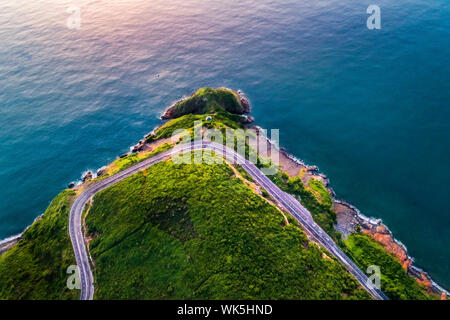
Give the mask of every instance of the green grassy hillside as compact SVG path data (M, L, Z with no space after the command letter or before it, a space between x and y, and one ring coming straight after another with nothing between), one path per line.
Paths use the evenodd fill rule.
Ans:
M298 197L303 206L309 210L315 222L334 239L337 240L338 236L334 228L334 224L336 223L336 214L332 206L332 202L330 194L320 182L312 180L310 182L312 188L315 188L320 195L320 199L318 199L312 191L306 188L299 177L290 178L287 174L280 172L276 175L270 177L277 186L286 192L287 192Z
M368 298L366 292L360 289L356 281L334 260L326 258L317 246L309 242L303 232L294 224L287 225L281 213L243 183L227 165L175 165L171 161L156 165L98 194L87 217L88 233L95 238L90 245L96 268L95 275L97 283L95 299L125 298L162 299L319 299Z
M68 226L70 206L76 193L72 191L64 191L53 200L41 219L35 222L23 235L23 239L10 250L0 256L0 299L76 299L79 294L79 290L69 290L66 285L68 275L67 268L71 265L75 265L75 259L68 234Z

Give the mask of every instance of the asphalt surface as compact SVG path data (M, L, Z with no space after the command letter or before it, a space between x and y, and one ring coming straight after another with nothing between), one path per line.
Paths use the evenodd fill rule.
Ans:
M274 200L293 216L303 227L305 231L340 261L346 268L371 295L374 299L381 300L388 300L387 296L380 290L372 287L369 282L367 277L342 251L335 243L313 220L311 215L308 210L301 205L294 197L282 191L265 175L252 163L246 160L234 151L222 145L212 142L201 141L190 144L178 145L172 149L141 162L99 182L83 192L74 202L71 208L69 220L69 232L77 264L79 268L81 290L80 297L81 300L89 300L93 299L94 291L94 281L82 229L82 218L83 210L86 204L95 194L152 165L167 159L173 155L184 152L202 149L207 149L212 150L222 155L228 160L240 164L245 171L261 186L272 196Z

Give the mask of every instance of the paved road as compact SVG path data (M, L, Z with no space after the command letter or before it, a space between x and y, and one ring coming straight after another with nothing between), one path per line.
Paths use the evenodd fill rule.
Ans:
M305 231L337 258L359 282L375 299L382 300L388 299L382 291L374 288L368 284L368 278L339 248L335 243L313 220L309 211L305 208L292 196L282 191L252 163L246 160L235 152L222 145L211 142L200 141L192 144L179 145L170 150L143 161L131 167L101 181L85 191L76 199L70 211L69 230L71 240L80 274L81 293L80 300L92 300L94 292L94 282L82 230L82 219L83 209L88 201L98 192L117 183L139 171L164 160L176 154L190 150L209 149L221 154L230 161L234 161L240 164L247 173L261 186L302 225Z

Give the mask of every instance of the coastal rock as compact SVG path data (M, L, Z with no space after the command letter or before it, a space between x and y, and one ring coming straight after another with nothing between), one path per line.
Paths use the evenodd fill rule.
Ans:
M145 140L140 140L137 144L130 148L130 152L132 153L136 153L137 152L142 151L142 148L143 150L145 144Z
M166 109L164 113L161 115L161 119L164 120L166 120L174 118L174 113L173 115L175 108L175 104L173 104L173 105Z
M318 174L318 175L314 177L321 182L325 187L328 187L329 185L329 181L326 175L324 174Z
M120 158L124 158L128 156L128 153L123 153L125 154L122 154L118 157Z
M263 129L259 126L255 126L257 125L253 126L252 126L248 128L253 130L259 135L260 133Z
M331 198L334 198L336 197L336 193L333 188L328 185L327 188L327 190L331 193L329 194L333 197Z
M412 264L412 262L408 256L406 248L397 242L390 231L388 231L387 226L381 225L374 228L361 230L365 233L370 235L371 237L384 246L387 251L393 254L399 260L403 267L407 270Z
M108 167L104 166L100 168L99 168L96 173L97 173L97 176L101 176L106 173L107 168Z
M251 105L249 99L247 98L242 90L238 90L237 93L239 97L241 104L244 110L244 113L250 113L251 111Z
M336 210L338 223L336 227L338 231L343 232L344 235L348 235L356 230L356 226L359 226L362 232L370 236L382 245L387 251L395 256L402 265L405 270L407 270L412 266L413 262L411 258L408 255L406 247L395 239L391 231L384 225L380 219L371 219L364 216L355 208L351 205L339 200L334 200L334 209Z
M415 278L418 283L425 286L426 287L428 292L437 296L442 300L447 300L448 295L448 291L447 291L434 282L428 273L421 269L412 265L408 270L407 269L409 275Z
M254 117L245 115L244 115L242 116L241 117L241 123L246 124L250 124L254 122L255 121Z
M245 114L246 113L250 113L251 111L251 106L249 100L246 98L244 97L240 99L242 105L244 109Z
M75 182L71 182L68 184L68 188L71 189L75 187Z
M426 273L422 271L421 275L420 273L420 278L416 278L416 280L418 283L423 285L429 289L432 287L432 283L430 279L429 279L427 274Z
M82 176L82 179L83 183L87 181L88 180L93 178L93 174L92 171L88 170L90 171L85 172Z
M151 137L155 136L157 129L158 129L162 126L160 125L158 126L157 126L150 132L145 135L143 140L146 140L150 138Z
M319 170L317 166L313 165L312 166L308 166L306 167L306 171L310 173L315 173L319 171L317 170Z

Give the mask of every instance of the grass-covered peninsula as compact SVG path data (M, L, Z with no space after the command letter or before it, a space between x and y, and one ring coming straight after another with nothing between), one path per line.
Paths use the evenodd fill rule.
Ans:
M324 249L309 239L298 223L284 211L236 164L175 164L170 161L164 161L148 168L97 194L85 211L85 233L94 274L96 299L371 299L356 280ZM101 176L87 181L73 190L65 190L53 200L44 215L31 226L13 248L0 256L0 299L78 299L79 290L69 290L66 285L68 276L66 269L75 262L68 232L68 214L74 198L90 185L170 148L180 142L169 139L177 129L194 130L194 121L201 121L203 127L222 130L245 128L247 119L241 115L249 111L248 100L231 90L202 88L190 97L175 104L164 113L164 117L170 120L146 136L134 153L117 159L106 168ZM272 179L281 189L297 197L310 212L315 220L363 270L374 263L382 269L382 288L391 299L428 299L432 297L413 278L409 277L399 261L372 237L356 232L345 238L335 229L336 215L331 194L321 181L312 177L306 178L304 170L294 174L285 172L282 165Z

